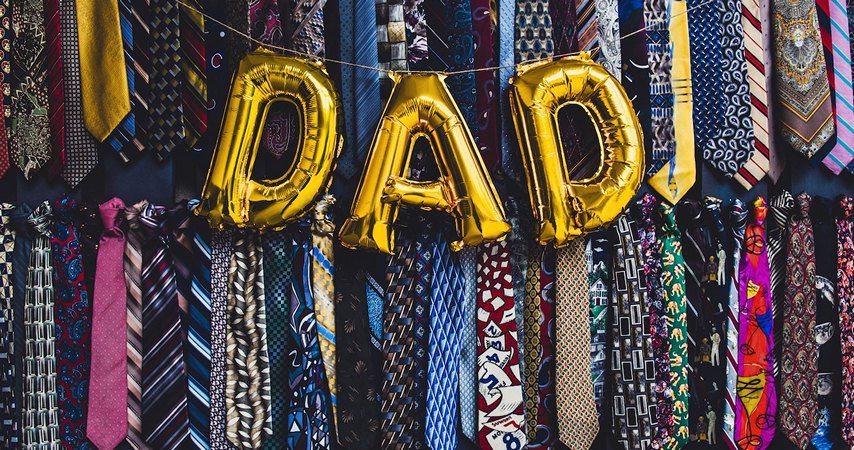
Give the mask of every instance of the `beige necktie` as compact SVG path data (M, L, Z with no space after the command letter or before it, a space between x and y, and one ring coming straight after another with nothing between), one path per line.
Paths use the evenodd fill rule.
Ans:
M314 211L314 219L312 223L312 273L311 278L314 297L314 309L322 358L332 402L333 415L336 419L333 423L338 424L337 416L336 347L335 307L334 303L335 293L333 279L334 267L333 248L332 244L333 240L334 226L331 220L330 209L334 203L335 199L332 195L327 194L316 205Z
M556 298L556 351L555 374L559 440L572 449L588 449L594 440L599 428L597 412L591 376L590 356L589 289L584 238L575 238L567 247L558 249L557 254Z

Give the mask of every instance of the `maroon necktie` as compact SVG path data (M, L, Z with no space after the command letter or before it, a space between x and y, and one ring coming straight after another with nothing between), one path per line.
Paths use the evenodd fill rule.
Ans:
M48 72L48 110L50 125L52 156L48 176L53 177L60 172L65 160L64 138L65 118L62 57L60 38L60 25L59 0L45 0L44 5L45 22L47 45L46 43Z
M841 425L842 435L847 445L854 447L854 387L854 199L848 196L842 196L839 200L839 208L836 219L838 245L837 266L837 297L839 301L840 328L842 355L842 420Z
M7 130L5 124L0 123L0 179L4 176L10 166L7 138ZM6 107L0 100L0 118L4 117Z

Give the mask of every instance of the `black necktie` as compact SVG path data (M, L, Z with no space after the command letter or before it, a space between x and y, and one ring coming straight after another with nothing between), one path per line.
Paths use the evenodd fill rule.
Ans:
M23 356L25 346L24 312L25 306L26 282L33 237L31 230L26 221L32 212L32 208L25 203L20 205L11 213L10 222L16 233L15 246L12 257L13 265L13 315L17 318L12 327L14 334L14 347L22 350L20 355ZM15 398L16 410L11 413L21 422L22 393L24 388L22 375L24 371L23 357L15 359L15 373L19 375L15 376ZM19 442L22 442L20 425L18 426Z

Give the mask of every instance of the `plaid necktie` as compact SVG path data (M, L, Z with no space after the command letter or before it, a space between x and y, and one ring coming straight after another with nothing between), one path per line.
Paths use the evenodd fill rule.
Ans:
M235 244L235 251L229 266L229 290L227 316L227 328L225 405L227 414L226 435L231 444L240 449L252 449L259 448L264 439L272 433L270 412L270 385L266 330L266 312L264 301L263 251L257 241L257 237L253 231L246 231L238 235Z
M86 417L81 412L86 410L86 404L90 363L90 346L91 308L83 270L82 251L73 217L77 209L76 201L67 196L55 201L53 206L54 226L51 243L54 273L55 307L56 337L57 383L60 435L62 441L72 447L87 445L86 432Z
M519 358L512 278L507 243L503 241L498 243L486 244L480 250L477 272L478 304L477 308L478 352L478 439L482 448L523 447L527 442L524 427L524 406L519 367Z
M230 262L234 252L234 232L230 230L212 232L211 308L211 369L210 402L211 407L210 418L210 444L212 450L226 450L231 448L226 436L226 409L225 405L226 373L227 320L226 315L230 286L228 282Z
M311 263L312 270L311 274L313 298L318 337L329 393L332 417L329 423L337 423L337 405L336 344L335 307L333 237L335 227L332 221L330 209L336 200L332 195L327 194L315 205L313 221L311 227L312 236Z
M182 120L184 114L181 100L183 81L178 75L181 71L177 43L180 37L179 16L179 6L175 0L150 0L150 9L145 12L149 20L150 40L149 104L147 129L149 133L150 143L159 159L166 159L173 150L184 148L184 132Z
M477 372L477 344L478 340L476 331L477 327L476 309L477 297L477 256L478 250L474 248L464 248L460 253L460 260L463 282L463 295L460 301L461 327L460 380L459 386L460 394L460 417L462 433L472 442L477 442L477 402L476 395L478 383Z
M378 58L379 69L401 71L408 69L407 52L404 19L404 8L401 0L377 0L376 5L376 23ZM391 90L393 83L384 70L383 70L380 75L381 98L387 98Z
M14 392L16 374L14 362L22 350L14 345L15 340L13 326L16 320L13 307L13 282L12 278L13 258L16 236L15 230L10 223L10 213L15 206L5 203L0 203L0 299L2 310L0 317L0 443L6 448L18 447L18 441L20 417L15 412L19 411Z
M731 241L727 248L732 261L728 262L726 270L729 280L726 329L726 381L722 439L729 449L737 449L737 443L735 436L736 404L737 394L736 390L737 382L738 345L740 308L739 303L739 270L744 240L747 212L742 201L736 198L730 208L727 223L731 233L729 237Z
M837 232L837 274L836 293L839 300L839 312L842 358L842 402L841 427L842 435L847 445L854 445L854 411L850 408L854 400L854 332L854 274L854 200L849 196L840 196L835 220Z

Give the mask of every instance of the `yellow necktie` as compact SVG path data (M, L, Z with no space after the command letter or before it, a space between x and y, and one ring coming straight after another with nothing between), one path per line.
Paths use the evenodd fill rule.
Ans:
M672 0L670 5L671 17L669 27L671 42L673 46L672 67L672 89L674 93L674 126L676 145L676 155L648 180L649 185L669 202L674 204L686 194L696 181L695 152L692 111L693 107L691 79L690 51L687 21L688 20L686 2L682 0Z
M117 0L77 0L76 5L79 45L81 84L81 92L83 100L83 116L86 127L98 141L104 141L130 111L130 98L119 15L119 8Z

